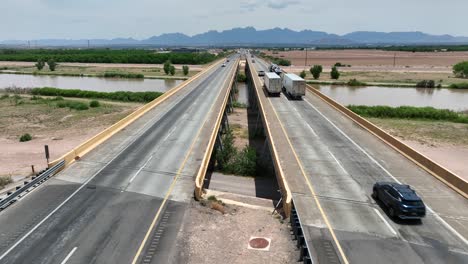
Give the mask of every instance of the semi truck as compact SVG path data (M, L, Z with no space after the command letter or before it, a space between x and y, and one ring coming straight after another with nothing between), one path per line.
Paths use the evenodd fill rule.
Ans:
M282 86L281 79L276 73L270 72L266 72L264 76L264 85L269 95L276 95L276 96L280 95Z
M299 99L303 96L305 95L305 89L306 87L305 80L298 76L294 74L284 74L283 76L283 80L282 85L286 93L293 99Z

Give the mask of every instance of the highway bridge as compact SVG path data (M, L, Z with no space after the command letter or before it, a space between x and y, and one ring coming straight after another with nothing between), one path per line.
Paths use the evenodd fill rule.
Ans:
M27 195L0 213L0 263L186 263L186 254L181 254L183 235L179 232L190 200L194 195L199 198L203 193L201 188L218 131L229 103L229 97L235 82L240 56L235 54L225 68L218 61L125 128L117 133ZM258 70L267 70L267 63L256 57L256 63L247 57L247 68L255 106L259 108L283 199L283 208L300 226L305 254L300 260L309 263L468 263L468 200L406 158L309 91L302 100L291 100L282 94L278 97L268 97L264 91L262 81L257 75ZM423 198L429 208L427 217L420 222L392 221L370 195L373 183L381 180L407 183L414 187Z

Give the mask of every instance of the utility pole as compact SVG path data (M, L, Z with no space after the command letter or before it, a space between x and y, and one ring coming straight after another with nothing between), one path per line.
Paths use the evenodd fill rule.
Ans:
M28 47L30 50L31 46L30 41L28 39Z
M308 56L308 52L307 54L308 50L306 46L305 49L306 54L305 59L305 69L307 69L307 64Z
M87 42L88 50L90 47L90 40L88 40Z
M396 51L394 54L393 66L395 69L396 63Z

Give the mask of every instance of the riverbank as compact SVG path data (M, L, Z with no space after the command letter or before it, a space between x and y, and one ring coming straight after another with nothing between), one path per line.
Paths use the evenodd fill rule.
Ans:
M189 73L186 75L183 74L182 65L173 65L176 69L174 76L164 74L163 65L157 64L122 64L100 63L60 63L56 70L52 72L45 68L39 72L35 66L35 63L29 62L10 62L4 61L0 63L0 73L17 74L40 75L67 76L96 77L104 77L106 73L117 73L125 75L143 75L144 78L153 79L166 79L185 80L201 71L206 65L187 65L189 68Z
M464 124L441 121L429 121L398 119L367 118L370 121L404 142L423 154L462 177L468 180L468 164L465 160L468 155L468 124Z
M38 171L46 167L46 162L44 156L44 145L49 145L52 160L59 157L72 149L82 142L103 130L141 106L141 103L133 103L99 100L100 107L90 107L85 110L77 110L69 108L64 104L59 106L57 102L41 102L29 95L20 95L7 97L0 93L0 149L5 150L0 153L0 176L10 176L29 175L31 171L31 164ZM66 102L71 101L89 105L92 99L86 99L66 98ZM20 136L28 132L32 137L31 141L19 142ZM43 97L43 99L53 99L53 97Z

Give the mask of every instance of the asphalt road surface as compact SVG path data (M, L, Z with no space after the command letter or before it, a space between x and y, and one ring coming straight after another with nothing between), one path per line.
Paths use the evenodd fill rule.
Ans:
M307 178L315 193L306 197L304 190L292 190L296 207L302 209L299 213L315 258L321 263L468 263L468 246L466 238L468 234L468 201L369 133L339 113L313 94L308 92L302 100L291 100L283 94L279 97L269 97L268 99L282 124ZM387 213L371 196L373 184L377 181L385 181L402 182L413 186L429 207L427 215L422 221L399 221L390 218ZM267 71L267 64L256 58L255 68ZM300 181L299 170L297 174L288 176L292 182ZM322 211L313 200L317 199ZM329 223L324 220L324 213Z
M204 144L223 97L228 88L227 79L237 67L235 58L225 67L216 66L166 101L120 132L76 163L0 214L0 263L182 263L178 234L188 200L192 198L194 177L203 153Z

